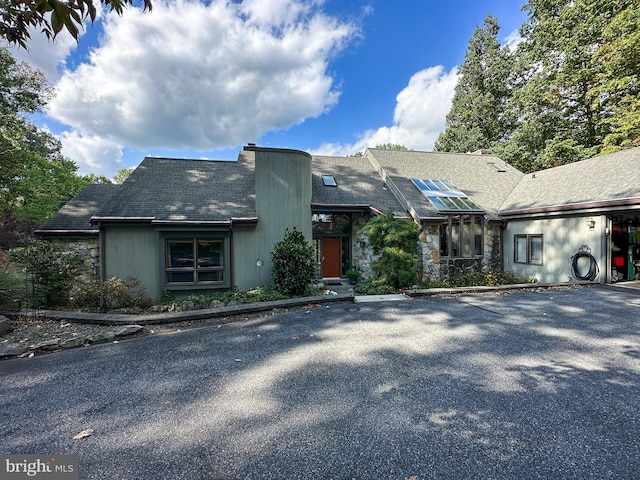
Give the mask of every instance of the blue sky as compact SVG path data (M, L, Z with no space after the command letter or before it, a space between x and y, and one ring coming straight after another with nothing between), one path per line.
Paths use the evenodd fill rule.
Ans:
M62 140L64 154L78 164L80 174L94 173L111 177L121 168L136 167L146 155L234 160L242 146L250 142L263 146L301 149L315 154L348 155L382 143L399 143L415 150L431 150L445 122L457 78L456 70L464 58L469 39L488 13L497 17L501 28L499 40L506 44L516 41L518 28L527 19L519 1L503 0L352 0L259 0L198 2L181 0L166 2L155 1L151 14L130 7L122 17L104 13L96 23L87 25L78 45L64 31L53 44L34 31L28 52L12 48L14 55L44 72L57 93L44 114L34 120Z

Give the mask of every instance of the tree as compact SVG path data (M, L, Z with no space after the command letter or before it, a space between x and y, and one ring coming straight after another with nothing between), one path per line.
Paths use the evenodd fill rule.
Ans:
M121 184L125 181L134 170L134 168L123 168L118 170L116 175L114 176L114 180L116 184L120 185Z
M41 130L28 120L28 115L41 111L51 94L51 89L41 72L32 70L24 63L17 63L11 54L4 48L0 49L0 212L7 212L17 220L33 220L41 223L50 217L63 204L89 182L77 177L75 164L61 155L61 143L49 133ZM12 221L6 221L3 225L10 225Z
M406 146L399 144L386 143L384 144L378 144L374 147L377 149L389 150L410 151ZM355 152L357 153L351 155L347 155L347 157L363 157L364 153L362 152Z
M30 28L40 28L49 40L54 39L58 33L66 29L78 42L78 36L84 20L88 19L92 22L96 20L97 10L92 0L0 0L0 36L11 44L17 44L23 48L27 49L27 43L30 38ZM121 15L127 6L133 6L136 2L132 0L99 0L107 9ZM142 0L144 11L150 11L152 7L152 0Z
M418 283L417 269L418 261L418 246L419 236L418 227L412 220L395 218L391 212L386 212L369 220L362 230L369 238L369 242L374 254L381 255L379 259L372 263L372 270L377 278L396 289L411 286Z
M471 152L483 148L489 148L496 143L505 140L513 128L514 123L511 115L506 114L505 106L511 96L513 63L513 57L507 47L502 47L497 39L499 28L498 20L490 15L485 18L483 27L477 28L471 37L464 61L459 70L460 77L456 86L451 109L446 118L446 127L435 142L434 149L438 151L451 152Z

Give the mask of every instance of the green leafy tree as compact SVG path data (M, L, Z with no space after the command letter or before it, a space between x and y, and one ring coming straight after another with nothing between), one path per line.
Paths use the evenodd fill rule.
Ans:
M381 255L379 259L372 263L372 269L376 278L397 289L411 286L419 282L417 273L418 257L418 247L419 235L418 226L411 220L395 218L391 212L386 212L370 219L361 231L369 237L369 242L374 254Z
M59 32L65 30L78 41L79 32L83 25L84 20L95 21L97 13L96 6L92 0L1 0L0 5L0 36L12 44L17 44L26 49L27 43L30 38L30 29L40 29L49 40L54 39ZM138 4L133 0L101 0L102 5L109 10L121 15L126 7ZM152 6L151 0L141 0L145 11L151 10Z
M483 148L487 148L507 138L514 126L513 116L508 114L505 107L512 94L514 58L507 47L501 46L497 38L499 30L498 20L492 16L486 16L483 27L476 29L469 42L464 62L459 69L459 80L456 86L451 109L446 118L446 127L435 143L434 150L448 152L471 152Z
M284 293L294 295L302 295L308 288L315 275L316 267L313 248L307 241L302 233L295 228L291 229L286 228L283 240L275 244L273 251L271 252L272 270L272 275L276 286L278 290Z
M19 247L9 251L9 256L12 261L24 269L25 273L29 276L32 289L32 303L37 306L50 306L63 305L67 302L72 280L83 260L79 254L65 251L59 244L45 241L38 241L26 247Z
M134 168L123 168L118 170L116 175L114 176L114 180L116 184L122 184L130 175L134 170Z
M33 220L40 223L46 220L63 204L89 182L76 176L76 165L61 155L61 143L49 133L41 130L28 120L29 115L41 111L51 95L51 89L41 72L32 70L24 63L17 63L11 54L4 48L0 49L0 211L9 213L18 220Z
M602 153L606 141L613 146L631 146L638 133L637 77L638 73L637 0L529 0L524 8L528 13L528 20L520 29L523 41L519 44L517 70L522 80L509 105L509 110L518 115L518 126L507 142L494 148L495 153L526 172L573 162Z

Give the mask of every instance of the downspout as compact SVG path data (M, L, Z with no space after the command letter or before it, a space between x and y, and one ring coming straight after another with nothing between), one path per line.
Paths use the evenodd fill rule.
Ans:
M229 260L230 266L229 264L230 276L230 289L234 290L235 282L235 271L234 252L233 229L233 223L229 227L229 234L230 232L229 239Z

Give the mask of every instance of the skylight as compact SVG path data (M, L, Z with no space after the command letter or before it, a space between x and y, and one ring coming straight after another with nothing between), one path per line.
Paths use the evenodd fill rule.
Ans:
M412 179L413 183L437 210L453 212L468 211L483 211L474 202L469 199L465 193L459 190L452 184L446 180L428 180Z
M333 175L323 175L322 178L323 184L326 186L337 187L337 184Z

